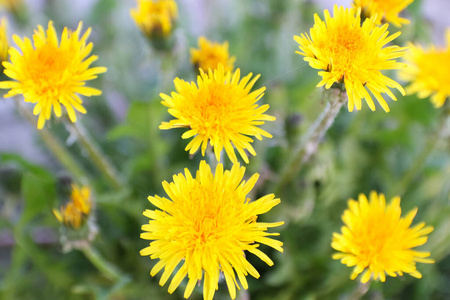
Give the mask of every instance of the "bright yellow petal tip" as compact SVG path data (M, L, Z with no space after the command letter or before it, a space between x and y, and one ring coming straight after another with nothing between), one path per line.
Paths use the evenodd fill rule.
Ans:
M423 98L431 97L430 100L436 108L442 107L446 100L450 95L450 29L447 29L447 46L442 48L438 48L433 45L427 50L423 49L421 46L411 45L411 47L405 56L407 67L399 72L400 78L410 83L406 90L408 94L412 94L417 93L418 97Z
M138 0L136 8L129 11L136 24L148 38L155 38L166 37L170 35L174 27L174 24L178 16L178 8L176 2L173 0Z
M226 72L233 71L234 62L236 58L233 56L229 57L228 46L228 41L221 44L209 41L204 37L199 37L198 43L199 49L191 48L191 63L194 65L196 70L199 68L203 69L205 72L209 69L216 69L218 66L218 64L222 64Z
M156 196L147 198L157 209L144 211L144 215L150 219L148 224L143 225L141 238L151 241L148 247L141 250L140 255L160 260L149 273L154 276L164 268L159 285L164 285L172 274L175 273L169 286L169 293L173 292L187 275L188 281L183 297L188 298L199 281L203 280L203 299L212 300L218 287L220 273L223 273L231 298L235 299L239 281L244 290L248 288L246 277L249 274L258 279L259 273L246 259L247 253L252 253L271 266L273 261L257 247L262 243L282 252L283 243L269 237L277 234L267 232L268 228L279 226L284 222L270 223L257 222L258 216L267 212L281 202L272 193L252 202L247 196L257 181L258 175L254 175L247 181L242 180L246 169L235 163L231 170L223 171L223 164L218 164L214 175L211 171L210 166L203 160L194 178L186 168L184 174L174 175L172 183L162 182L169 199Z
M60 43L51 20L46 31L39 25L33 36L34 48L31 40L27 38L22 39L14 34L13 39L22 53L14 48L9 48L10 62L4 62L4 73L14 81L6 81L0 82L0 88L11 90L4 97L10 97L22 93L25 101L36 104L33 111L34 115L39 115L37 127L42 130L46 120L51 117L52 106L56 116L61 117L61 104L65 107L72 123L76 121L76 110L82 113L86 113L79 95L89 96L102 94L100 90L84 86L86 81L97 78L97 74L106 72L106 68L102 67L89 68L90 64L96 60L97 56L89 56L93 46L92 43L86 44L86 41L91 31L90 27L80 38L82 23L80 22L76 31L71 31L64 27Z
M407 273L417 278L421 278L421 274L416 270L416 262L427 263L435 263L429 257L431 253L412 250L412 248L425 244L429 233L433 231L433 227L427 226L422 222L410 228L410 226L417 212L417 208L408 213L406 217L401 217L400 197L394 197L387 206L384 195L371 192L369 201L364 194L360 194L357 201L350 199L348 203L348 209L343 212L342 219L345 225L341 228L341 233L334 233L331 245L338 252L333 255L333 259L340 259L343 264L354 268L350 279L354 279L365 270L360 282L366 283L372 276L374 280L380 279L383 283L387 275L394 277Z
M91 211L92 204L91 199L90 193L90 188L84 186L80 187L76 185L72 185L72 190L70 200L66 205L62 206L59 211L54 208L53 212L58 221L62 223L67 226L70 226L75 229L79 229L81 226L87 219Z
M161 124L159 129L167 129L183 127L190 129L182 135L183 139L194 137L187 146L185 150L193 154L200 148L203 156L209 143L214 149L216 159L220 161L221 152L224 148L233 164L237 161L234 147L248 164L248 158L246 150L253 155L257 155L251 144L254 140L249 136L254 136L261 141L263 136L271 138L269 133L257 127L268 121L274 121L274 117L264 114L268 110L269 105L258 106L256 103L263 95L266 87L262 87L251 93L252 88L259 76L252 78L252 72L241 79L239 68L233 73L224 71L224 67L220 63L218 68L213 70L209 69L207 73L200 69L200 74L197 78L197 84L193 82L189 83L178 78L174 80L176 91L169 95L161 94L162 104L168 107L168 111L175 119Z
M312 68L323 70L318 73L323 79L317 86L324 86L328 89L335 83L344 83L348 98L348 108L350 112L355 108L360 111L362 105L361 101L363 97L371 110L375 110L374 101L368 91L370 91L385 111L389 113L389 108L381 93L385 93L395 101L396 97L388 88L396 88L404 95L404 89L395 81L382 74L380 70L398 69L403 68L404 64L393 60L402 56L406 48L395 46L383 47L401 34L399 33L388 36L388 23L380 27L375 25L375 16L365 20L361 26L361 10L348 9L335 5L333 12L333 18L326 9L324 22L315 14L315 25L310 31L310 35L306 34L294 36L294 40L299 44L300 51L295 52L304 56L304 60L308 62Z
M353 7L361 9L363 15L369 17L375 16L377 26L385 22L390 23L400 28L403 24L408 24L411 22L407 19L399 17L399 14L410 4L415 0L354 0Z
M0 62L6 61L8 57L8 52L9 46L7 34L7 23L6 18L1 18L0 25Z

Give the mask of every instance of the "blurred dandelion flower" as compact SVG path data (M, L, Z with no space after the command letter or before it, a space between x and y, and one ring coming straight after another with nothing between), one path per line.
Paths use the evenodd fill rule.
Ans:
M159 285L164 285L181 261L181 266L173 277L168 289L169 293L173 292L185 277L189 278L184 295L185 299L189 297L197 283L204 278L203 289L204 299L211 300L218 287L220 272L223 272L230 295L233 300L236 296L237 278L244 289L249 287L245 276L249 274L256 278L260 277L258 271L247 261L244 250L252 253L272 267L273 262L268 256L258 249L259 244L265 244L283 253L282 243L267 236L276 236L280 234L265 232L268 228L280 226L285 222L267 223L257 222L258 215L266 213L280 202L273 194L267 195L255 201L251 201L246 197L258 180L258 174L254 174L248 181L242 181L246 169L235 163L230 171L223 171L223 164L218 164L214 175L206 162L202 161L194 179L186 168L184 174L173 175L173 183L163 182L163 186L170 199L162 198L156 195L147 199L160 210L146 210L143 214L150 219L149 223L142 226L141 238L153 241L139 253L143 256L148 256L159 261L149 273L153 276L164 268Z
M166 37L170 35L173 29L173 26L178 16L178 8L176 2L172 0L138 0L137 4L137 8L130 10L130 13L136 24L148 38L158 37Z
M7 34L7 23L5 18L2 18L0 22L0 61L2 62L7 60L8 58L8 52L9 46Z
M325 21L321 20L316 13L314 26L310 31L310 36L303 34L299 36L294 36L295 41L299 44L300 51L295 52L304 56L304 60L308 62L312 68L324 70L318 73L323 79L317 86L324 86L328 89L335 83L344 83L348 96L348 110L352 112L355 106L357 110L361 110L361 99L364 98L371 110L375 110L375 105L367 89L373 94L385 111L389 113L389 107L380 93L387 93L394 101L396 98L389 88L396 88L404 95L404 90L397 82L382 74L380 70L396 69L403 68L405 64L397 62L393 59L403 56L405 48L395 46L383 47L401 34L399 32L388 37L388 23L380 27L375 25L375 16L365 20L361 26L360 10L346 9L336 5L333 12L334 16L330 16L328 10L324 10Z
M412 248L425 244L429 233L433 231L433 227L427 226L422 222L411 228L409 228L417 212L417 207L409 212L405 218L401 218L400 197L394 197L386 207L385 196L372 191L370 195L370 203L364 194L360 194L357 201L350 199L348 203L348 209L344 211L342 218L345 225L341 228L342 234L334 233L331 246L341 253L335 253L332 259L341 259L342 263L350 267L355 266L351 275L351 279L355 279L359 274L366 270L362 276L361 282L365 283L373 276L375 280L379 278L383 283L386 278L385 274L394 277L408 273L412 276L418 278L423 276L416 270L416 262L427 263L434 263L433 259L429 259L430 253L415 251Z
M407 19L399 17L399 14L410 4L415 0L354 0L353 5L356 8L361 8L363 16L371 17L376 15L376 24L379 25L383 22L391 23L396 26L400 27L404 24L408 24L411 22Z
M91 192L89 188L85 186L81 187L72 184L72 190L69 202L65 206L61 206L59 211L54 208L53 212L58 221L62 223L67 226L70 226L75 229L79 229L81 225L85 222L90 213L91 209L91 199L90 194Z
M0 82L0 89L11 89L5 97L9 97L19 94L23 94L25 102L36 103L33 113L39 115L37 128L41 130L46 122L50 117L53 106L56 117L61 117L61 104L65 107L71 121L76 122L76 114L74 108L84 114L86 111L78 94L86 96L101 95L101 90L85 86L85 81L97 78L97 74L106 72L106 68L102 67L89 68L89 65L97 59L96 55L89 56L93 46L92 42L86 45L86 41L91 31L91 27L80 37L82 22L80 22L77 30L73 32L64 27L60 44L52 21L50 21L46 33L41 25L33 36L34 48L30 39L26 38L22 39L14 34L13 39L23 53L14 48L10 48L9 52L11 62L2 62L5 69L4 73L14 81L6 81Z
M252 73L240 79L240 70L238 69L233 73L224 71L224 67L220 64L216 70L209 69L206 74L202 69L197 79L197 85L193 82L189 83L177 78L173 81L177 92L172 92L171 97L161 93L162 104L168 107L168 112L177 119L161 123L160 130L184 127L190 128L181 137L185 139L195 136L185 149L191 154L195 153L201 146L202 155L205 155L205 151L209 142L214 148L216 158L219 162L223 147L231 160L234 164L237 160L233 145L237 149L244 161L249 162L245 149L253 155L257 155L250 143L254 140L248 136L254 136L261 141L262 136L272 138L271 134L257 127L268 121L272 121L276 118L265 114L270 105L257 106L256 102L264 95L265 87L260 88L255 91L249 92L259 77L257 74L251 81Z
M198 41L199 49L191 48L191 61L197 71L200 68L204 70L205 72L209 69L216 69L219 63L223 65L225 72L233 71L233 66L236 58L233 56L229 56L228 48L229 46L227 41L222 44L212 42L201 36Z
M419 98L425 98L431 96L431 102L438 108L443 106L446 100L450 95L450 28L446 33L447 47L438 49L434 46L427 50L425 50L420 46L413 45L405 56L407 63L407 68L400 71L400 79L410 82L410 84L406 89L408 94L418 93Z
M0 7L4 7L9 10L15 12L13 11L17 11L18 8L23 5L23 0L0 0Z

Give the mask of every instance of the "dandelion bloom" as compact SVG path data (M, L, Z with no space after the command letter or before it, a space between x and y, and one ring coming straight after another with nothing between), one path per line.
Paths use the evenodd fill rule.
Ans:
M9 45L7 35L7 26L6 19L4 18L2 18L0 22L0 62L6 61L8 57L8 53Z
M379 25L383 22L391 23L396 26L400 27L404 24L408 24L411 22L407 19L399 17L399 14L410 4L415 0L354 0L353 6L356 8L361 8L362 14L369 17L376 16L376 24Z
M172 0L138 0L138 7L129 11L136 24L146 36L150 38L155 37L166 37L172 32L174 24L178 16L178 8L176 2Z
M86 111L78 94L86 96L101 95L101 90L85 86L85 81L97 78L97 74L106 72L106 68L102 67L89 68L90 64L98 58L94 55L89 56L93 46L92 42L86 45L86 41L91 31L91 27L80 37L82 23L80 22L77 30L73 32L64 27L60 44L52 21L50 21L46 33L40 25L33 36L34 48L30 39L26 38L22 39L14 34L13 39L23 53L14 48L10 48L9 52L11 62L2 62L7 76L17 81L6 81L0 82L0 88L11 89L5 97L10 97L22 93L26 102L36 103L33 113L39 115L37 128L41 129L49 118L53 107L56 116L61 117L61 104L65 107L71 122L76 122L76 114L74 109L84 114Z
M406 89L408 94L417 93L420 98L425 98L431 96L431 101L435 107L442 107L450 94L450 30L449 28L446 33L447 44L447 48L437 48L433 45L430 49L426 50L419 46L412 45L410 49L405 56L407 63L407 68L400 71L400 78L411 83Z
M216 70L209 69L206 74L202 69L197 79L197 85L193 82L189 83L178 78L173 81L177 92L172 92L171 96L160 94L163 105L169 107L169 113L177 119L162 123L159 129L167 129L183 127L190 128L181 137L185 139L195 136L187 146L185 150L193 154L201 147L202 155L205 155L205 151L209 142L213 146L217 160L220 161L221 152L224 148L231 161L235 163L237 159L233 146L237 149L244 161L248 163L248 157L244 150L248 150L253 156L257 154L251 145L252 139L248 136L254 136L261 141L262 136L272 138L271 134L257 127L265 123L264 121L272 121L276 118L265 114L270 105L257 106L256 102L264 95L265 87L261 87L255 91L249 92L259 77L259 74L252 79L252 72L240 80L240 70L238 69L233 73L224 71L224 67L220 64Z
M222 64L225 71L233 71L234 62L236 58L233 56L229 56L228 48L229 46L227 41L222 44L212 42L201 36L198 41L199 49L191 49L191 61L196 69L200 68L206 71L209 69L217 69L218 64Z
M412 222L417 212L417 207L409 212L405 218L401 218L400 197L394 197L387 207L384 194L370 193L370 203L364 194L360 194L357 201L350 199L348 203L348 209L344 211L342 218L345 225L341 228L342 234L334 233L331 246L340 253L333 254L333 259L341 259L342 263L350 267L355 266L351 275L351 279L355 279L359 274L366 270L361 278L361 282L365 283L373 276L375 280L379 278L383 283L386 278L385 274L394 277L408 273L412 276L418 278L422 276L416 269L416 262L429 263L434 263L433 259L429 259L430 253L412 250L412 248L425 244L429 233L433 231L433 227L427 226L422 222L410 228Z
M9 10L13 12L17 11L23 4L23 1L21 0L0 0L0 7L4 7Z
M223 164L218 164L214 175L206 161L202 161L194 179L186 168L184 174L173 175L173 183L163 182L163 186L170 199L162 198L156 195L147 199L160 210L146 210L143 214L150 219L149 223L142 226L141 238L153 241L139 253L143 256L149 256L153 259L160 259L149 273L153 276L164 268L160 283L162 287L173 273L177 273L173 277L168 289L169 293L173 292L185 277L189 278L184 295L185 299L189 297L197 283L203 278L203 299L212 300L222 271L232 299L236 297L237 278L244 289L248 288L246 277L249 274L256 278L260 277L258 271L247 261L245 251L253 254L269 265L273 266L273 261L257 247L263 243L283 253L282 243L267 236L278 236L279 234L265 232L268 228L280 226L284 222L270 223L257 222L258 215L266 213L281 201L272 194L264 196L254 202L246 197L257 181L259 174L255 174L247 181L242 181L246 169L235 163L231 170L223 171ZM180 267L174 272L175 268L181 263Z
M73 184L70 200L65 206L61 206L59 211L54 208L53 212L58 221L62 223L67 226L70 226L75 229L79 229L81 225L85 222L91 211L91 205L90 190L87 186L79 187Z
M326 9L324 22L315 14L315 26L310 30L310 37L306 34L294 37L301 51L297 51L313 68L323 70L318 73L322 77L322 81L316 86L324 86L328 89L335 83L344 83L348 96L348 110L352 112L355 106L357 110L361 110L361 99L364 98L371 110L375 110L375 105L368 89L387 113L390 109L380 93L387 93L394 101L396 98L389 88L396 88L404 95L404 89L396 82L383 74L379 70L396 69L403 68L405 64L394 61L393 59L403 56L405 48L394 46L383 47L401 34L399 32L388 37L388 23L380 27L375 25L375 16L365 20L361 26L360 10L346 9L334 5L333 18Z

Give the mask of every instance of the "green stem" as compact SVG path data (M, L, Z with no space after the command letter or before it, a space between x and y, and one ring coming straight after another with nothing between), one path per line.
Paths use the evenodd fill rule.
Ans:
M295 175L299 173L303 165L317 149L319 144L328 130L331 126L345 101L342 90L332 88L328 90L324 90L323 98L329 98L323 111L311 126L304 138L300 142L286 165L283 169L275 188L275 193L279 192L282 188L292 180Z
M49 149L63 166L67 169L72 176L76 178L80 181L82 181L88 177L85 172L80 166L80 165L55 136L46 128L43 128L37 131L43 141ZM20 114L24 116L34 127L36 123L36 118L22 102L18 100L16 102Z
M221 162L218 162L215 156L215 154L212 147L209 144L206 150L206 160L210 167L213 174L214 174L217 167L217 165ZM223 153L221 153L221 161L223 161Z
M81 145L87 152L89 156L92 161L105 177L113 187L117 190L121 190L125 187L123 179L119 175L117 170L107 158L106 156L92 138L86 131L79 122L73 123L67 120L66 124L69 131L74 133Z
M414 163L405 173L402 178L391 190L390 195L403 195L404 193L417 176L419 176L422 169L431 155L433 151L437 146L442 139L445 133L450 125L450 109L448 112L445 108L437 129L435 133L430 137L422 151L414 161Z
M358 300L362 298L368 291L370 287L371 280L369 280L369 281L365 283L359 282L359 283L355 290L349 295L348 300Z
M104 276L113 281L118 281L123 277L120 272L115 266L108 262L101 256L99 252L94 249L90 246L88 246L80 248L80 250L86 257Z

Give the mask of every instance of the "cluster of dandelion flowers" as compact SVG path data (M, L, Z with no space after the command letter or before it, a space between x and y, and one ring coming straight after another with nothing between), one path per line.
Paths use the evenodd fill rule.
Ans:
M447 48L437 48L434 46L427 50L424 49L420 46L411 45L411 47L405 56L407 67L400 72L400 78L411 83L405 88L408 94L417 93L419 98L425 98L431 96L431 101L435 107L442 107L450 94L450 29L446 31Z
M208 40L204 37L199 37L198 43L199 49L191 49L191 61L197 71L200 68L206 71L209 69L216 69L220 63L223 65L225 71L233 71L233 68L236 57L230 56L228 51L229 45L227 41L222 44L216 42L212 42Z
M157 37L165 37L169 36L173 29L173 26L178 16L178 8L176 2L173 0L138 0L137 4L137 8L130 10L130 13L136 24L146 36L150 38Z
M363 15L369 17L376 16L376 24L379 25L383 22L391 23L396 26L400 27L404 24L408 24L411 22L409 20L401 17L399 15L406 7L415 0L354 0L353 5L356 8L361 8Z
M85 186L80 187L76 185L73 185L70 200L65 206L61 206L60 210L53 209L53 212L58 221L66 226L70 226L75 229L79 229L81 225L85 222L89 215L91 211L92 202L91 201L91 192L89 187Z
M405 49L397 46L383 47L399 36L401 32L388 36L388 23L380 27L375 25L375 16L365 20L361 26L360 9L356 10L335 6L332 18L329 12L325 10L325 21L321 20L316 13L314 26L310 31L310 35L304 34L294 37L301 51L297 51L313 68L323 70L318 73L322 78L317 87L325 85L328 90L334 83L344 83L348 97L348 110L352 112L355 106L357 110L361 109L361 101L364 97L371 110L375 110L375 105L371 96L368 91L370 91L385 111L389 112L389 108L381 93L385 93L395 101L396 97L388 88L396 88L404 95L404 90L397 82L382 74L380 70L397 69L403 68L404 64L393 60L402 56Z
M387 206L384 195L371 192L369 201L364 194L360 194L357 201L350 199L348 203L348 209L344 211L342 218L345 225L341 229L342 234L334 233L331 247L340 252L333 255L333 259L340 259L342 263L350 267L354 266L350 279L354 279L365 270L360 282L366 283L372 276L375 280L379 278L383 283L387 275L394 277L408 273L412 276L418 278L422 276L416 268L416 262L427 263L434 263L433 259L429 259L430 253L412 250L412 248L425 244L429 233L433 231L432 226L427 226L422 222L410 228L410 226L417 212L417 208L409 212L405 218L401 217L400 197L394 197Z
M14 81L6 81L0 82L0 88L11 89L5 97L11 97L22 93L25 101L35 103L33 114L39 115L37 128L41 129L49 118L53 107L56 116L61 117L61 104L65 107L72 123L76 121L76 110L84 114L86 110L79 95L87 96L100 95L101 91L97 89L85 86L85 81L97 78L97 74L106 72L106 68L102 67L88 68L98 57L94 55L89 56L93 46L93 43L85 44L91 32L91 27L80 37L82 26L81 21L76 31L73 32L64 27L60 42L58 42L57 34L51 20L46 31L40 25L33 35L34 49L30 39L26 38L22 39L14 34L13 39L20 49L21 53L16 49L11 47L9 51L11 62L2 62L5 68L4 73Z
M238 69L233 73L224 71L224 67L220 64L216 70L209 69L206 74L202 69L197 79L197 85L193 82L189 83L177 78L173 81L177 92L172 92L171 96L160 94L163 105L167 106L170 114L176 118L168 122L162 122L159 129L167 129L185 127L190 129L182 135L183 140L195 136L189 143L185 150L193 154L201 147L202 155L204 155L209 142L213 148L216 158L220 161L221 152L224 148L231 161L235 163L237 159L233 146L237 149L244 161L248 163L248 157L245 151L246 149L251 155L257 155L250 143L254 141L250 136L254 136L261 141L263 135L270 138L273 136L258 127L268 121L272 121L276 118L265 114L270 105L257 106L256 102L264 95L265 86L251 92L250 91L260 75L256 75L252 80L252 72L240 80L240 70Z
M149 201L159 209L144 211L144 215L150 219L148 224L142 226L141 238L153 241L139 253L143 256L149 256L153 259L160 259L149 273L153 276L164 268L159 285L164 285L179 264L182 263L173 277L168 289L171 294L180 284L185 277L189 278L184 295L185 299L189 297L197 283L203 278L203 291L204 299L211 300L218 288L219 276L222 271L232 300L236 297L237 278L244 289L248 288L246 277L249 274L258 279L259 273L246 259L244 252L252 253L269 265L273 265L272 260L258 248L260 244L265 244L283 253L282 242L268 237L279 234L266 232L268 228L280 226L284 222L270 223L257 222L258 216L267 212L281 202L272 193L252 202L246 197L257 181L259 174L255 174L247 181L242 181L246 169L235 163L231 170L223 171L223 164L218 164L214 175L211 171L210 166L202 161L194 179L186 168L184 174L173 175L173 183L163 182L163 187L170 199L159 197L148 197Z

